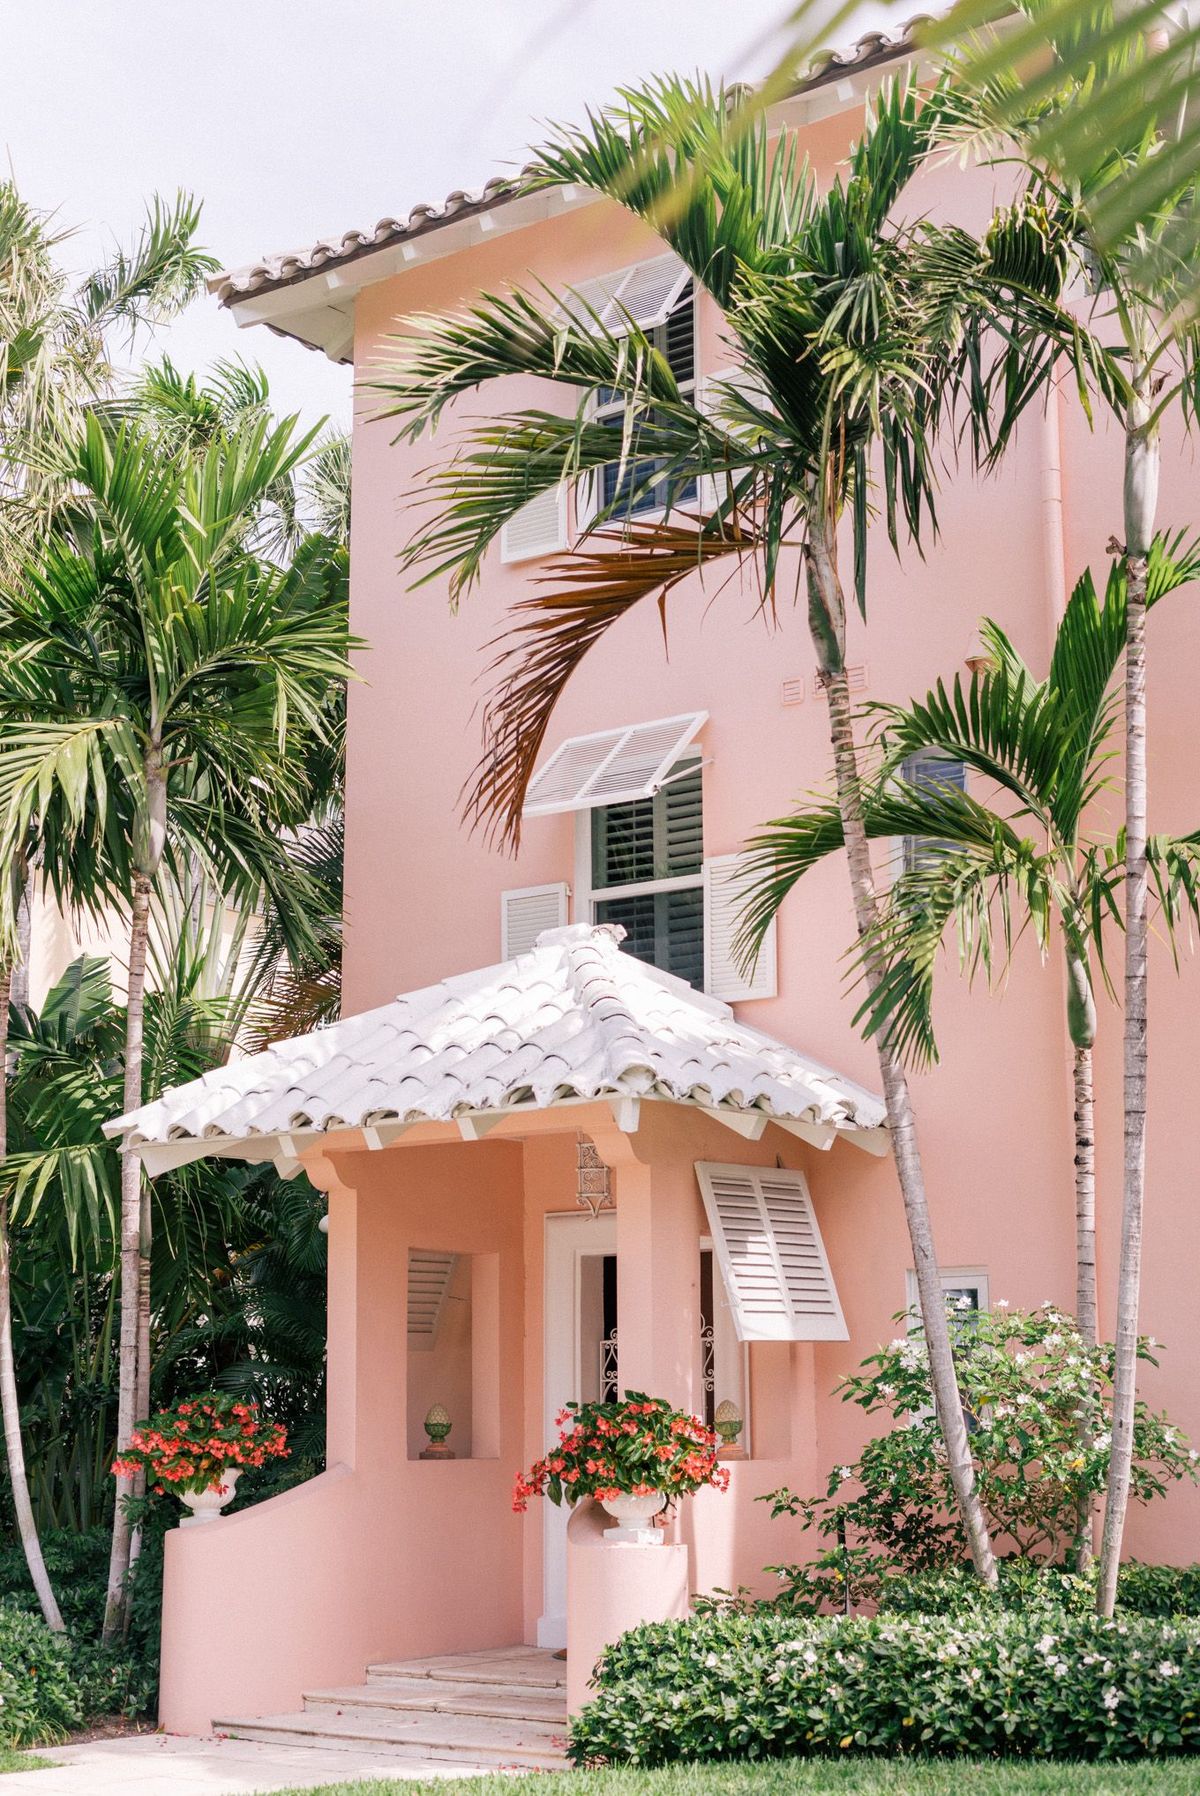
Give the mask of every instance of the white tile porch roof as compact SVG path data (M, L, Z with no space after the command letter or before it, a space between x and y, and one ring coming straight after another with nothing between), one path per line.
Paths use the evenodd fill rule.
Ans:
M750 1135L771 1119L825 1146L839 1133L878 1153L886 1150L881 1099L826 1067L736 1019L729 1007L619 950L617 929L577 925L543 932L533 950L508 962L446 980L359 1015L220 1067L105 1126L105 1133L138 1148L151 1174L206 1154L279 1162L291 1171L303 1143L331 1130L383 1130L389 1139L411 1123L456 1123L468 1135L472 1118L489 1119L516 1106L537 1109L583 1100L657 1099L700 1106Z

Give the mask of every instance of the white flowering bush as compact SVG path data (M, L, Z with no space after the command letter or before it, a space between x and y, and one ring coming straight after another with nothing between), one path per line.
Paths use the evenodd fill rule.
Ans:
M1067 1561L1088 1496L1105 1488L1111 1444L1112 1345L1084 1343L1070 1317L1048 1304L1033 1312L996 1311L965 1315L955 1330L955 1355L982 1503L998 1553L1051 1565ZM879 1599L887 1580L964 1564L968 1556L932 1404L924 1344L914 1328L878 1351L840 1386L842 1396L873 1416L887 1415L893 1425L867 1443L856 1462L833 1467L824 1494L805 1498L783 1487L765 1497L775 1515L798 1516L823 1544L807 1562L776 1565L781 1604L815 1613ZM1173 1481L1197 1474L1197 1453L1168 1419L1139 1401L1136 1414L1132 1494L1142 1504L1162 1495ZM1139 1357L1155 1365L1155 1342L1144 1340Z
M997 1614L962 1621L940 1618L799 1618L778 1613L717 1616L641 1627L604 1651L597 1670L597 1696L572 1723L570 1749L575 1763L622 1762L650 1765L681 1759L726 1759L861 1753L1104 1760L1200 1753L1200 1623Z

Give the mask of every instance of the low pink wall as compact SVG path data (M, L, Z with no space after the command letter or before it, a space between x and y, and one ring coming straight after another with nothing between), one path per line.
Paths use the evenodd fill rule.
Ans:
M687 1545L667 1540L655 1546L607 1545L604 1539L605 1529L613 1524L597 1503L587 1501L574 1512L568 1526L568 1604L567 1693L569 1714L576 1715L592 1696L591 1675L601 1650L641 1623L682 1619L689 1613L689 1570Z
M513 1145L475 1144L344 1155L314 1171L332 1182L330 1239L330 1470L315 1480L235 1516L169 1535L165 1568L161 1721L169 1732L208 1732L215 1720L298 1708L305 1688L359 1682L371 1661L512 1644L522 1637L520 1527L511 1510L511 1478L523 1452L521 1150ZM493 1327L494 1415L476 1431L493 1449L493 1457L427 1463L408 1459L406 1432L407 1260L410 1245L498 1257L498 1290L481 1324Z

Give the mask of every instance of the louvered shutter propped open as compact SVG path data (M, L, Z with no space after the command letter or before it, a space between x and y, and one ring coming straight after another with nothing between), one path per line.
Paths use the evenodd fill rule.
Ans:
M735 951L745 904L745 887L751 856L736 854L711 858L704 864L705 991L726 1002L746 1001L777 996L776 920L772 918L752 970L744 970Z
M659 789L681 753L707 720L707 712L697 712L567 739L535 773L529 785L523 811L528 815L559 813L649 798Z
M739 1340L845 1340L849 1337L805 1179L799 1171L698 1162L696 1173Z
M538 936L544 931L565 926L568 921L569 888L564 881L535 887L509 890L501 894L501 960L510 960L533 949Z
M689 269L674 254L666 254L611 274L581 283L563 298L558 309L586 328L594 328L597 319L605 329L619 335L630 317L642 331L649 331L664 323L683 297L691 278Z

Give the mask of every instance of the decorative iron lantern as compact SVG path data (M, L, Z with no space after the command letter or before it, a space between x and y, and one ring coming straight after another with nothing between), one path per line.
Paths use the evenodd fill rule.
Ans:
M614 1208L610 1185L610 1169L601 1159L593 1140L580 1133L577 1139L577 1203L580 1208L587 1209L594 1218L602 1211Z

